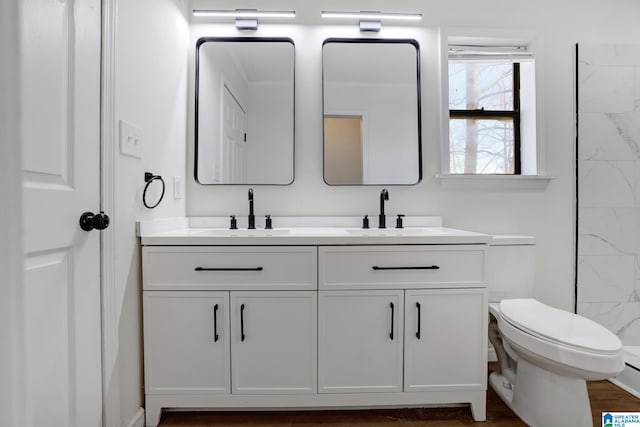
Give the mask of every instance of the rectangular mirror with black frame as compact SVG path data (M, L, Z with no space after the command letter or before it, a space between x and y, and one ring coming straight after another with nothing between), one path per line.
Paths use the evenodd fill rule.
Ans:
M294 180L294 42L286 38L225 37L203 37L196 42L195 113L195 180L201 184L289 185Z
M419 66L419 47L417 41L409 39L332 39L324 40L322 52L323 74L324 166L324 181L330 185L416 185L421 179L420 73Z

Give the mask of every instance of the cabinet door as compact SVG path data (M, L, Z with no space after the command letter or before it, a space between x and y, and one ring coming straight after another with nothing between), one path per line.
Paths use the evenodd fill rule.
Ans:
M405 297L405 353L404 386L405 391L442 391L462 389L476 389L481 390L486 388L487 351L487 310L486 289L482 288L462 289L407 290Z
M232 320L231 324L232 338L232 394L282 394L315 393L317 386L317 291L268 291L264 292L238 291L231 293Z
M319 362L319 393L382 392L402 391L403 290L381 290L379 291L319 291Z
M151 394L167 393L174 394L184 393L191 394L196 390L199 394L212 393L230 393L230 365L229 358L230 346L229 323L229 296L227 292L191 292L145 291L143 295L145 363L145 385L146 393Z

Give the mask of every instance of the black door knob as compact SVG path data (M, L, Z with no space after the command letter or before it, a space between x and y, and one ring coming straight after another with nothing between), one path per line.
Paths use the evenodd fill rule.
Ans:
M96 214L89 212L84 212L81 216L79 222L81 228L85 231L90 231L94 229L101 230L105 229L109 226L110 222L110 217L102 212Z

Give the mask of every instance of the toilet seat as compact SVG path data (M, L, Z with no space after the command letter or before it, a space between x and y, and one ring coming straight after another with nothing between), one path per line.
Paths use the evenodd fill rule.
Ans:
M546 305L534 299L508 299L500 302L500 312L504 319L519 329L523 331L561 345L589 352L611 354L620 352L622 345L618 337L606 328L595 322L582 316Z
M622 344L617 336L597 323L578 315L553 308L532 299L506 299L497 304L490 304L490 310L497 318L499 328L504 337L531 357L537 359L537 363L546 360L552 365L557 364L570 367L577 372L590 372L589 379L607 378L617 374L625 366L621 353Z

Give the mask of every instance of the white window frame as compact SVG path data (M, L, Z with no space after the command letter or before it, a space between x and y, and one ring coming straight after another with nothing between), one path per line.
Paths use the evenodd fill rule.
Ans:
M530 190L539 191L545 189L551 178L545 172L543 105L543 62L542 41L535 33L522 31L440 29L441 96L441 168L436 177L441 181L442 186L453 189L481 189ZM517 47L526 47L526 51L534 58L531 66L521 66L521 81L530 81L521 87L521 98L533 99L536 107L531 106L527 112L526 106L522 104L521 129L523 137L522 144L521 175L459 174L450 173L449 152L449 87L448 70L450 45L466 46L513 47L514 52L518 51Z

